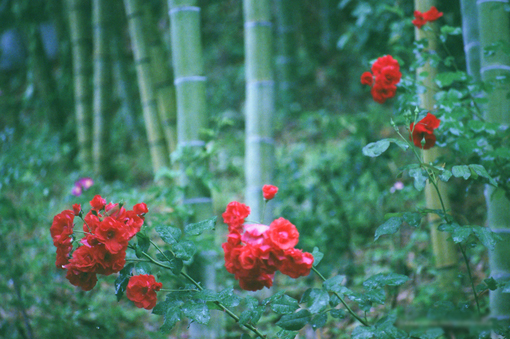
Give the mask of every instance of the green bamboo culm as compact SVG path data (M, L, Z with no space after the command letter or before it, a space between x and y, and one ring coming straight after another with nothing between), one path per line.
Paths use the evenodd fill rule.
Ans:
M480 44L479 40L478 17L476 2L476 0L461 0L462 28L464 44L464 48L466 57L466 63L467 73L476 81L480 81Z
M92 42L89 15L90 6L88 7L89 1L85 0L68 0L67 5L70 29L70 36L72 49L74 92L76 133L78 142L78 160L82 173L89 173L92 169L92 90L90 75L92 74L91 51Z
M484 50L495 45L510 45L510 29L509 14L504 8L510 3L506 1L499 1L477 0L480 39L481 65L480 73L483 81L493 89L485 93L488 101L484 108L484 114L487 121L498 123L502 126L510 127L510 91L508 83L500 83L501 79L510 77L510 56L500 49L485 54ZM489 260L491 277L499 281L510 281L510 203L502 190L486 186L486 198L488 210L487 215L487 225L502 238L489 253ZM494 291L490 291L490 301L491 317L497 320L504 321L507 327L510 322L510 294L504 293L500 288Z
M289 111L289 107L295 99L293 95L295 84L296 56L296 48L295 44L296 38L296 21L294 17L295 4L290 0L274 0L275 7L276 27L276 51L275 64L276 62L275 72L277 91L276 103L277 107L287 114Z
M177 104L177 152L183 155L179 160L181 174L180 184L185 187L183 204L189 206L194 214L191 223L209 218L213 213L211 193L208 187L196 173L207 171L208 165L207 161L200 161L201 153L205 148L202 132L207 127L206 92L200 29L200 8L195 0L169 0L168 3L171 27L171 46ZM189 274L202 282L206 288L216 290L214 262L210 261L215 251L203 251L197 254L193 265L189 267ZM202 338L213 339L224 336L222 332L222 318L218 318L218 314L213 313L210 323L212 328L207 329L192 323L190 327L190 338ZM212 243L215 239L210 239Z
M250 219L266 222L270 222L272 215L272 204L268 204L263 217L262 214L262 186L266 184L272 184L274 155L273 124L272 120L274 109L274 86L272 66L272 28L270 6L269 0L243 0L245 49L246 95L246 144L245 152L246 204L251 207Z
M112 114L111 109L111 93L112 79L110 49L110 28L109 24L110 16L110 2L101 0L93 0L92 4L93 32L93 44L94 48L93 57L93 96L93 158L94 174L104 176L108 167L107 162L109 157L108 153L107 132L109 118Z
M450 292L454 290L454 281L456 281L458 257L454 243L451 241L449 233L437 231L437 228L441 220L437 215L429 214L429 220L433 253L435 262L435 266L439 272L438 277L440 285ZM420 107L432 112L436 103L434 96L438 90L437 86L434 80L437 74L437 68L431 65L429 60L426 64L418 68L416 72L417 81L422 83L426 89L423 93L419 94L420 103ZM427 38L428 42L428 47L425 53L436 53L438 43L436 34L426 31L425 26L420 29L415 28L415 37L416 41ZM441 209L442 207L440 199L433 185L429 183L425 188L426 207L430 209ZM433 163L443 153L437 146L423 152L423 163ZM428 11L435 4L435 0L415 0L415 10L422 12ZM450 203L447 192L446 187L443 182L439 182L438 187L446 209L450 209ZM426 25L436 31L437 28L435 23L430 22ZM419 75L425 72L427 75L424 77Z
M176 150L177 140L177 118L176 95L172 71L168 62L168 58L161 38L154 21L150 8L147 4L144 9L147 38L151 60L152 76L160 120L162 125L168 150L170 154Z
M143 11L140 0L124 0L124 4L128 20L129 29L135 60L139 89L143 112L144 119L150 151L153 171L155 173L164 167L169 167L169 155L163 133L161 124L158 117L157 100L156 102L153 85L150 54L146 42L146 33L144 32Z

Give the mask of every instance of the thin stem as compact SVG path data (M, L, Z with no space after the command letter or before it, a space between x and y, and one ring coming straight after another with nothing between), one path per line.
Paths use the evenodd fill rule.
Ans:
M164 288L160 289L160 291L167 292L198 292L198 290L194 289L162 289Z
M458 244L463 256L466 266L468 274L472 288L476 304L479 317L480 315L481 317L481 312L477 294L475 288L471 273L471 272L468 259L465 250L460 243Z
M336 295L347 310L353 317L365 326L369 327L370 326L366 320L364 320L357 315L348 305L344 300L337 292L332 292ZM326 278L313 266L312 265L312 270L324 281L326 281Z
M226 313L237 322L239 322L239 317L236 315L220 302L215 300L214 303L222 309ZM160 262L153 258L148 254L142 251L142 254L149 259L152 263L156 265L167 269L172 270L172 268ZM181 271L180 274L197 287L198 291L202 291L204 288L190 276L186 273ZM244 324L244 326L256 334L260 338L264 339L267 337L261 333L257 328L250 324ZM151 242L162 254L166 259L166 257L156 244L151 241Z

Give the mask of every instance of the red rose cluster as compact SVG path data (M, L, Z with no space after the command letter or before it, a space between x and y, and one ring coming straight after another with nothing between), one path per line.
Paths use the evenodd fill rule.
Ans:
M128 242L141 228L144 222L144 216L148 209L145 203L136 204L132 210L127 210L117 204L106 204L106 200L97 194L90 202L92 208L84 218L83 230L85 235L81 240L81 245L72 253L74 236L73 229L74 216L82 216L81 206L77 204L73 205L73 210L65 210L54 217L50 230L53 242L57 249L56 266L67 270L66 278L74 285L80 287L86 291L91 290L97 282L97 274L109 275L120 271L125 266L125 258Z
M438 19L443 16L443 13L438 11L436 7L432 6L428 11L422 13L422 12L418 11L414 11L414 15L415 19L411 22L415 25L419 30L423 26L428 22L434 21Z
M249 207L241 203L235 201L228 204L225 212L222 216L229 229L228 240L222 244L225 257L225 266L228 272L234 274L242 289L253 291L272 286L275 271L279 271L293 278L309 275L314 261L312 254L294 248L298 241L299 233L294 225L284 218L279 218L273 221L269 226L260 224L244 224L245 219L250 213Z
M155 277L152 275L138 275L136 276L132 276L129 281L126 290L126 295L129 300L133 301L135 305L139 308L144 308L148 310L154 308L156 304L157 300L157 296L156 292L162 288L162 283L155 281Z
M382 104L388 99L394 97L396 93L396 86L400 81L402 75L400 71L399 62L390 55L386 55L377 59L372 66L371 71L373 72L364 72L361 77L361 84L371 86L371 93L374 100L375 101Z
M415 124L411 122L410 129L411 134L409 139L413 141L414 145L425 150L429 149L435 145L436 141L436 136L432 133L434 133L434 129L438 128L440 124L440 120L436 118L433 114L427 113L426 117L421 120ZM422 146L422 141L424 138L425 142Z

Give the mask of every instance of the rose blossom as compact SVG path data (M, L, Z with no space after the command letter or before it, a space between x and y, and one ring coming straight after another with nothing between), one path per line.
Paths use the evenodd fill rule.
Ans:
M269 200L273 199L277 193L278 191L278 187L271 185L264 185L262 189L264 199Z
M106 200L99 195L95 195L93 199L90 202L90 204L94 210L98 211L102 210L105 206L106 204Z
M427 113L426 117L421 120L417 123L411 123L410 130L412 134L409 139L413 141L414 145L425 150L429 149L434 146L436 141L436 137L433 133L434 129L438 128L440 124L440 120L430 113ZM425 139L425 142L422 146L422 140Z
M229 225L229 231L233 229L241 227L244 222L246 217L250 214L250 208L246 205L235 201L228 203L226 210L222 215L225 224Z
M299 233L294 225L284 218L280 218L275 220L270 224L269 229L266 234L267 237L270 241L276 248L285 250L294 247L298 242L299 237Z
M126 295L129 300L133 301L136 306L140 308L151 309L156 305L157 300L157 296L156 291L159 291L162 287L162 283L155 281L154 275L138 275L130 278L129 282L126 289Z

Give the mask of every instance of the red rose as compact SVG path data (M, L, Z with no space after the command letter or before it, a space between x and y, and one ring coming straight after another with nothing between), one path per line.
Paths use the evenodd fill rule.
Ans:
M361 76L361 84L366 85L372 86L374 81L373 76L373 74L369 72L364 72Z
M69 262L69 264L64 267L68 269L73 269L82 272L92 272L96 273L97 260L95 260L92 248L87 246L81 246L75 250L73 254L73 258Z
M128 299L134 302L135 306L140 308L151 309L156 305L157 300L157 296L156 291L159 291L162 287L162 283L156 282L153 275L140 275L131 277L127 286L126 291L126 295Z
M81 211L81 205L79 204L75 204L72 206L73 210L75 216L79 216Z
M106 200L101 197L100 195L96 195L90 202L90 204L94 210L98 211L102 210L105 206L106 204Z
M381 71L384 67L392 67L396 68L397 72L400 68L400 67L397 60L395 59L390 55L386 55L378 58L374 63L371 68L373 74L377 77Z
M432 6L429 10L429 11L423 13L423 15L424 19L430 22L430 21L434 21L438 19L443 16L443 13L438 11L436 7L434 6Z
M287 275L290 277L295 279L302 276L307 276L310 272L313 265L314 260L313 255L307 252L303 252L298 249L292 248L285 251L285 255L286 259L281 262L279 269L282 273Z
M394 85L385 85L381 83L376 80L376 84L372 87L371 92L372 96L374 100L375 101L381 104L383 104L386 100L395 96L396 92L396 86Z
M87 272L83 272L72 268L68 269L66 277L72 285L80 287L82 290L87 291L91 290L95 286L97 282L97 278L96 273Z
M278 187L271 185L264 185L262 189L264 199L269 200L273 199L275 195L276 195L278 191Z
M65 244L59 244L59 246L57 246L56 255L56 260L55 264L57 268L64 269L64 267L63 266L68 264L69 262L69 255L72 249L72 243L70 238L68 238Z
M69 210L65 210L54 217L53 222L50 228L51 237L53 238L53 242L55 246L59 247L59 244L66 244L68 239L73 233L73 223L75 215L73 211Z
M250 209L247 205L234 201L228 204L225 211L222 215L225 224L229 225L229 231L232 229L240 228L244 222L246 217L250 214Z
M103 245L92 246L91 251L97 264L96 268L96 272L99 274L108 275L119 272L124 266L126 262L125 258L126 256L126 251L121 251L115 254L110 253Z
M133 211L138 215L143 215L147 213L149 211L146 204L144 203L140 203L133 206Z
M438 11L436 7L432 6L428 11L422 13L422 12L418 11L414 11L414 15L415 19L411 22L419 29L420 29L428 22L434 21L438 19L443 16L443 13Z
M95 230L95 235L97 240L103 244L110 253L115 254L123 250L127 247L129 238L129 234L127 230L122 223L115 219L111 217L107 217L102 220L98 227Z
M427 23L427 21L424 17L422 12L416 10L415 12L414 10L414 15L415 19L413 20L412 21L413 25L414 25L419 29Z
M239 283L241 288L245 290L252 291L256 291L261 289L265 287L269 288L273 285L274 274L261 274L255 277L245 278L243 278L239 279Z
M380 82L380 83L385 85L386 86L395 85L400 82L402 74L401 73L397 67L392 66L389 66L382 68L376 80L376 82Z
M279 218L270 223L269 229L266 233L267 237L270 241L277 249L281 249L285 250L293 247L298 243L299 237L299 233L294 225L287 220L283 218Z
M123 217L118 219L119 221L123 223L128 233L128 238L130 239L134 237L141 229L144 223L144 221L143 217L138 215L135 211L127 211L123 216Z
M433 133L434 129L438 128L440 124L440 120L430 113L427 113L427 116L417 123L411 123L410 127L410 131L412 133L409 139L413 141L414 145L425 150L429 149L435 145L436 139L435 135ZM421 141L425 138L425 143L422 145Z

